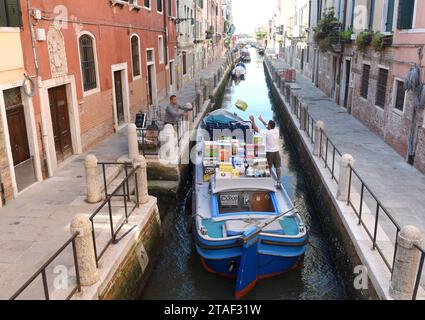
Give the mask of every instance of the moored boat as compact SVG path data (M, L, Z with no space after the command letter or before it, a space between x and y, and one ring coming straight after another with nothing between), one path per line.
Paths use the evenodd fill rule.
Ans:
M203 266L207 271L236 280L234 295L238 298L243 297L254 288L258 280L279 275L296 268L300 263L305 252L308 239L307 231L301 218L284 188L276 188L274 177L267 164L263 137L254 134L250 123L224 110L213 111L205 120L202 127L198 130L193 205L194 210L193 231L197 253L199 254Z

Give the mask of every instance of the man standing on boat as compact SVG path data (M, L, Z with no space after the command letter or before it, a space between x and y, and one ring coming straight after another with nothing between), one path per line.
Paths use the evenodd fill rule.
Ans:
M170 104L167 106L166 111L165 118L164 120L165 124L170 124L174 126L178 121L185 113L186 112L193 110L193 108L189 108L182 106L177 103L177 99L176 95L172 95L170 98Z
M253 116L250 116L250 118L254 131L261 134L265 138L266 146L266 151L267 159L270 170L272 170L273 166L275 167L276 171L277 179L276 188L279 189L281 188L281 166L282 164L279 149L280 151L280 135L279 131L276 127L276 123L272 120L267 123L260 115L259 119L267 129L265 130L260 130L257 125Z

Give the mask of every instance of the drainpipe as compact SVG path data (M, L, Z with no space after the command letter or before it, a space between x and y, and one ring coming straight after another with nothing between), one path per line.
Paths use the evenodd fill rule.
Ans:
M168 45L168 28L167 19L168 11L166 5L166 0L163 0L163 8L164 28L164 36L163 43L165 47L165 58L164 56L165 67L169 65L168 56L169 52ZM166 93L167 98L169 94L169 90L167 82L167 72L165 72L164 77L165 75Z
M42 85L40 76L40 72L39 61L36 47L36 43L34 29L31 19L30 1L26 0L27 11L28 23L30 30L32 47L33 51L34 61L36 72L36 81L38 89L42 88ZM49 165L48 149L48 137L46 127L42 118L41 120L41 133L42 137L41 140L44 159L44 164L47 169L47 173L49 177L53 175L52 169ZM41 95L39 91L40 106L42 111L43 103Z

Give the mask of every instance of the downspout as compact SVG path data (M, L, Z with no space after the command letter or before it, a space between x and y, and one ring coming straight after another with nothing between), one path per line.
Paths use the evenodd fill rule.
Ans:
M42 82L41 84L39 61L36 46L36 42L34 30L33 25L31 20L31 16L30 1L26 0L27 12L28 23L30 30L32 47L33 51L34 61L36 72L36 80L37 86L40 90L42 87ZM41 136L42 149L44 160L44 165L47 170L47 174L49 177L53 176L51 165L49 165L49 154L47 146L48 146L48 136L46 131L46 127L42 116L41 123ZM43 110L43 105L42 96L39 91L40 109Z
M168 55L169 55L168 40L168 27L167 22L168 8L166 5L166 0L163 0L163 8L164 28L164 36L163 43L165 47L165 58L164 56L165 67L169 66ZM166 93L167 98L169 94L169 89L167 79L167 73L165 70L164 77L165 75Z
M194 11L194 40L193 42L194 44L193 49L194 47L193 61L194 75L196 75L196 64L197 46L197 8L197 0L194 1L195 6Z

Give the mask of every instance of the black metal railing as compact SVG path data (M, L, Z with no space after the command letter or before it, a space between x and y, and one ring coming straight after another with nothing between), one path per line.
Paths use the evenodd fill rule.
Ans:
M339 177L336 176L335 169L336 171L337 157L341 160L342 154L325 132L323 129L320 129L320 158L324 161L325 167L330 172L332 179L339 183Z
M359 219L359 224L364 228L372 243L372 250L377 250L380 256L393 276L393 270L397 252L398 237L401 227L370 188L361 177L359 173L350 165L348 198L347 205L351 207ZM342 157L342 153L336 146L323 129L320 130L320 136L316 138L315 131L315 126L317 122L311 115L306 108L301 108L299 98L293 94L291 98L291 88L287 84L279 88L292 112L300 122L305 121L303 124L306 133L312 144L319 138L320 140L320 151L319 158L323 161L325 166L329 171L333 179L339 185L339 180L336 175L337 161L337 157ZM377 240L378 236L379 223L383 216L387 218L395 229L394 250L392 257L392 262L389 262ZM369 203L374 202L377 206L374 214L375 220L373 224L373 230L370 230L363 218L366 206L365 195L366 191L370 196ZM425 249L417 245L414 246L420 252L420 260L417 272L412 300L416 299L420 285L423 272L425 257ZM358 178L360 191L358 207L356 207L353 198L354 196L353 177ZM271 71L273 68L269 61L266 60L266 64Z
M76 283L74 287L66 298L68 301L77 291L81 293L81 288L79 270L78 265L76 248L75 241L76 237L80 234L77 232L72 235L72 237L68 240L47 260L27 281L11 296L9 300L16 300L37 278L41 275L45 300L51 300L50 292L48 284L47 274L46 270L50 265L70 244L72 245L73 259L74 268L75 268Z
M425 256L425 249L416 244L414 246L420 253L420 260L417 274L415 284L412 300L416 300L422 276L424 266Z
M98 208L91 214L90 219L92 226L92 233L96 262L97 265L109 246L117 243L128 233L126 233L120 238L118 238L118 234L127 223L129 218L140 202L138 196L138 192L137 173L138 167L129 170L130 163L105 163L99 163L103 169L105 188L105 198ZM95 218L99 217L105 208L107 209L107 216L110 232L110 236L103 248L99 250L96 238L96 231ZM108 165L125 166L125 178L114 188L112 192L108 192L105 166ZM116 222L117 218L114 219L114 208L118 208L121 217L118 218L118 222ZM111 202L120 197L122 200L122 206ZM134 188L135 201L132 202L131 197L133 193L132 185ZM124 211L122 216L121 210Z
M350 171L349 175L348 196L347 205L351 206L351 207L359 219L358 224L362 225L372 242L372 249L377 250L387 267L392 273L397 250L397 241L398 235L401 229L400 225L399 225L370 188L360 176L360 175L350 164L349 167ZM383 252L382 249L377 241L379 222L382 215L386 216L395 228L396 234L394 242L394 253L392 262L389 261ZM375 220L373 227L371 231L363 219L363 215L367 204L364 200L367 192L371 197L369 202L374 202L376 206L376 209L374 214ZM353 177L357 178L360 185L360 198L357 208L353 200Z

